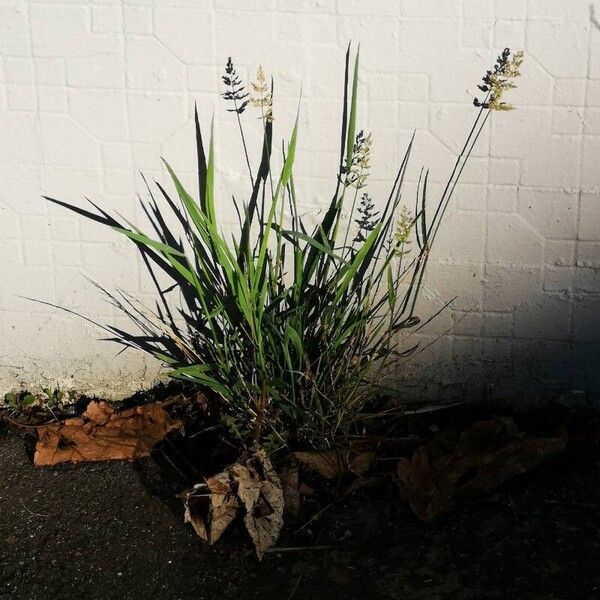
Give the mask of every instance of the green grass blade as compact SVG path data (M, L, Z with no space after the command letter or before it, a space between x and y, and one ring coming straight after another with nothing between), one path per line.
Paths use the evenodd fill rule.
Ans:
M370 234L362 246L346 269L343 277L339 285L333 300L334 305L339 302L349 286L352 282L354 277L376 241L379 235L381 226L377 225Z
M214 171L215 167L214 160L214 115L211 122L211 129L209 145L209 151L206 176L206 188L205 192L206 214L210 222L214 224L216 223L215 207L214 202Z
M346 144L346 168L349 169L352 162L352 157L354 149L356 129L358 86L358 71L359 65L360 45L355 56L353 76L352 91L349 117Z

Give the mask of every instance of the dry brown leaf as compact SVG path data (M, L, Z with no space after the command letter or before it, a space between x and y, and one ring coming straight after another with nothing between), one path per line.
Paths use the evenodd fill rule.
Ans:
M351 472L361 475L369 471L371 467L375 461L375 452L371 450L367 450L360 453L353 457L350 461L348 467Z
M208 541L208 532L205 519L201 511L200 507L203 503L199 500L206 495L203 492L204 485L199 484L192 489L186 492L182 495L184 502L184 523L190 523L198 536L205 541Z
M426 446L421 446L415 453L411 459L400 459L397 466L397 474L404 487L408 501L413 511L421 520L428 522L453 507L456 501L456 490L455 485L461 475L467 471L470 465L467 461L457 462L446 457L436 460L432 459Z
M491 419L476 423L469 428L453 438L452 432L444 432L429 444L419 447L411 459L401 459L397 466L397 475L402 484L411 508L421 520L430 521L454 506L461 496L491 491L515 476L527 472L540 464L550 455L564 449L566 445L566 435L548 438L530 438L519 432L511 419Z
M88 405L84 415L89 421L94 423L97 425L104 425L115 412L114 407L105 402L101 402L92 401Z
M232 489L229 473L225 471L207 479L205 484L200 484L184 494L184 522L191 524L199 537L211 544L215 543L222 535L225 530L235 518L241 505L239 499Z
M292 456L304 467L317 473L327 479L334 479L341 476L348 471L347 452L340 449L332 449L334 450L320 451L294 452Z
M234 520L240 509L244 508L244 524L254 544L258 558L261 559L265 551L276 542L283 524L283 516L284 502L281 482L264 450L258 449L244 464L236 463L184 495L184 522L191 523L198 536L212 544L218 540L228 525Z
M475 491L488 492L498 487L515 476L528 472L538 466L550 455L564 450L566 446L566 438L562 437L550 438L526 439L515 441L496 453L484 462L477 465L477 476L463 485L460 490L467 491Z
M210 518L210 528L209 541L212 545L220 538L225 530L235 518L240 505L239 498L231 491L231 485L225 473L221 473L207 480L208 487L211 492L211 500L212 508Z
M244 466L237 464L230 468L230 472L237 483L237 494L245 509L244 523L248 532L254 543L258 558L261 559L265 551L276 543L283 524L283 516L284 502L281 482L264 450L258 449Z
M366 446L363 444L355 450L349 450L340 448L324 451L318 451L296 452L291 456L304 467L317 473L327 479L334 479L340 477L349 472L361 475L367 472L371 467L375 459L375 452L370 449L362 449Z
M37 429L38 438L34 456L34 465L45 466L68 462L116 460L133 459L148 456L153 446L164 438L167 433L181 426L180 422L171 420L166 411L157 404L145 404L118 412L113 405L105 402L91 401L82 417L71 418L59 423L46 425Z

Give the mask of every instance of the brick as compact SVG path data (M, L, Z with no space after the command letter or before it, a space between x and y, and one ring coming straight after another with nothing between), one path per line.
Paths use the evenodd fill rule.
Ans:
M35 74L32 60L28 58L23 58L5 57L5 79L8 84L31 84L35 83Z
M497 19L502 19L521 20L525 18L527 5L526 1L522 0L495 0L494 5L494 17Z
M600 337L600 298L596 297L591 297L585 302L579 302L574 305L573 316L573 334L575 338L581 341L597 342ZM580 356L583 358L586 349L582 349ZM597 347L591 350L597 354ZM587 349L588 354L591 349Z
M600 268L600 241L582 241L577 244L578 253L577 251L577 266L582 267L596 269Z
M542 19L552 21L556 20L561 21L578 21L587 22L590 17L590 6L591 4L589 0L571 0L567 3L557 0L528 0L528 16L532 19Z
M67 80L70 87L85 88L99 88L118 89L123 87L124 81L124 62L122 57L117 55L113 56L105 56L100 62L96 57L80 57L72 58L67 61Z
M546 240L544 252L544 259L546 264L557 266L575 266L575 261L577 243L573 240Z
M483 306L485 311L499 312L511 310L516 306L526 303L539 296L542 290L542 270L538 268L530 268L487 265L483 285Z
M132 136L136 140L142 142L151 142L162 141L168 137L176 127L182 124L186 119L184 98L180 96L159 96L151 94L131 93L128 100L129 118Z
M125 6L123 9L123 15L124 29L126 33L141 34L149 34L153 32L153 17L151 8L140 6Z
M600 134L600 108L586 108L585 113L583 119L579 113L578 115L583 124L585 124L585 134L591 134L596 136Z
M30 57L30 42L27 4L21 3L15 3L3 2L0 6L0 55L5 56L19 56Z
M468 48L491 48L492 36L493 28L491 23L482 21L465 21L463 24L461 37L462 41L462 46Z
M543 285L544 291L557 292L567 292L572 290L573 286L574 269L570 267L559 267L555 268L546 268L544 271L544 278Z
M468 212L463 213L455 212L448 212L445 216L445 221L440 229L436 243L447 260L460 264L469 263L467 264L477 263L482 261L485 235L485 217L483 213Z
M124 90L78 89L70 89L69 94L69 101L70 113L75 121L79 124L97 140L114 142L127 140L128 134L126 94Z
M527 28L528 42L527 50L538 60L548 73L556 77L585 77L587 73L588 56L587 41L587 33L588 23L584 23L564 21L530 21ZM556 43L557 39L561 40L560 44Z
M546 294L528 303L516 307L514 311L514 332L518 337L542 340L555 340L568 339L571 334L571 308L567 297L563 295L550 295Z
M37 241L32 240L24 242L24 257L26 265L39 266L52 266L52 244L47 241Z
M212 65L193 65L188 68L188 89L191 91L199 91L215 93L219 90L219 84L223 87L216 67Z
M66 82L65 65L63 60L59 58L35 58L35 67L36 77L38 84L46 85L50 85L54 84L59 85L64 85Z
M40 111L47 112L68 112L69 108L69 102L66 88L55 86L38 86L38 102Z
M450 0L421 0L417 3L412 0L403 0L402 9L402 14L404 17L417 18L458 18L460 11L460 3Z
M543 248L542 241L523 220L517 214L497 213L490 213L488 217L487 240L487 262L495 264L526 265L535 266L541 263Z
M483 322L483 314L476 312L456 312L452 315L454 324L453 331L455 334L460 335L479 336L482 334Z
M488 202L487 204L488 210L504 212L512 212L515 210L517 203L517 188L514 186L494 186L489 188L488 195Z
M576 292L587 294L596 294L600 293L600 268L577 268L574 273L574 278L573 287Z
M523 21L505 20L495 21L493 32L493 35L494 44L497 48L508 47L516 50L524 48L525 42L525 24ZM521 2L521 0L517 0L517 2Z
M482 282L483 278L482 267L476 264L464 265L451 265L434 261L441 257L433 252L432 261L426 276L427 285L442 303L457 295L456 301L452 305L453 310L471 311L476 310L481 305L482 297Z
M92 33L90 29L90 16L87 6L66 6L39 4L35 3L30 6L30 22L34 56L65 58L71 57L94 56L118 53L120 49L120 40L114 35Z
M572 108L554 108L552 116L552 133L563 135L578 135L582 132L584 122L580 111ZM590 127L592 124L591 120L586 119L587 130L589 131Z
M398 19L376 16L378 17L361 16L357 17L340 17L338 23L338 41L344 46L348 40L359 40L369 39L369 49L364 48L361 57L361 63L366 71L373 70L383 72L398 72L400 63L400 23Z
M544 189L520 188L518 202L519 206L518 212L540 236L545 236L555 239L572 239L576 237L578 213L578 194L574 192L558 191L549 191Z
M94 6L92 9L92 31L96 33L119 33L122 29L122 18L121 7L117 6Z
M600 137L591 135L584 135L582 147L581 172L581 178L579 183L586 188L590 188L594 190L599 189L598 180L598 171L597 166L600 155Z
M10 85L7 87L8 97L8 105L9 109L21 111L35 111L37 107L37 95L35 86L29 85Z
M494 0L464 0L463 7L463 18L470 20L491 20L494 16Z
M212 56L213 46L213 18L211 12L184 8L155 8L154 13L154 31L157 38L176 56L185 64L203 63L207 61L207 56ZM230 33L230 37L242 32L234 29Z
M399 76L398 99L403 101L424 102L429 101L430 85L428 76L424 74L408 73L400 73Z
M581 106L584 102L585 97L586 79L570 79L555 79L554 98L554 104L561 106ZM598 97L600 102L600 84L598 87Z
M184 88L186 79L185 66L177 58L156 40L149 38L140 38L127 41L126 49L125 75L128 87L135 89L165 90L178 91Z
M490 159L489 172L489 184L518 184L518 179L519 163L515 160L496 158Z
M485 210L487 193L488 193L484 185L475 185L464 183L460 183L455 190L454 200L458 209L465 210L476 210L480 211Z
M99 167L99 151L98 144L94 137L79 124L68 116L50 113L45 113L40 120L40 130L45 161L45 165L78 168Z
M21 165L25 164L32 165L38 165L41 159L39 148L39 125L35 117L35 113L16 114L0 113L0 139L11 140L10 144L0 144L0 162L12 164L17 168ZM5 177L2 185L9 185Z
M578 239L583 240L597 241L600 240L600 194L582 194L581 199L580 214L578 228Z
M504 313L485 313L483 316L483 325L482 323L483 334L487 337L508 336L512 334L512 312L508 312Z
M132 163L131 154L131 149L128 144L124 143L122 144L108 143L102 145L102 162L105 168L114 167L131 167Z

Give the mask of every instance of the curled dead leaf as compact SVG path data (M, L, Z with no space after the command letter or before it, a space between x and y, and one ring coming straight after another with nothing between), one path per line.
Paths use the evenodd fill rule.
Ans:
M369 471L374 463L376 457L375 452L371 450L367 450L360 453L356 455L350 460L349 465L349 470L357 474L361 475Z
M296 452L291 456L305 468L315 472L327 479L334 479L340 477L349 472L351 472L361 475L367 472L371 467L375 460L375 451L368 449L353 450L340 448L324 451L318 451Z
M412 509L421 520L428 522L452 508L462 496L491 491L515 476L527 472L541 464L551 454L564 450L567 441L566 434L544 438L528 437L518 430L512 419L490 419L476 423L453 438L452 432L442 432L431 443L419 447L410 459L401 459L397 465L397 474Z
M244 522L247 530L254 543L258 558L261 559L265 551L276 543L283 524L284 497L280 480L264 450L259 448L244 466L237 464L232 466L230 471L237 483L237 494L245 509Z
M117 460L134 459L148 456L152 448L171 431L180 427L182 423L171 419L165 410L156 403L141 405L120 412L110 403L99 401L91 401L82 416L43 426L37 429L38 438L33 461L36 466L45 466L68 462Z
M213 477L207 479L205 484L199 484L184 494L184 522L191 524L199 537L211 544L215 543L221 536L230 523L234 520L241 505L239 499L232 489L230 478L228 472L222 472Z
M191 523L198 536L212 544L218 540L226 528L242 510L244 524L254 544L257 556L261 559L265 551L276 543L283 524L284 499L281 482L264 450L259 449L243 463L236 463L224 471L207 480L206 484L197 486L192 490L184 495L184 521Z
M335 479L348 471L348 465L346 456L346 452L340 449L332 449L334 450L318 451L294 452L292 456L305 468L315 472L327 479Z

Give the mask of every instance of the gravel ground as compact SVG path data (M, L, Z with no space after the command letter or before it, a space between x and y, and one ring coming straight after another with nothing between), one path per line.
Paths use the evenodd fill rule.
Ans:
M326 599L342 598L424 600L460 599L589 600L600 598L600 468L597 457L568 454L554 459L529 477L517 481L486 500L457 510L432 526L419 523L399 499L392 485L360 493L304 530L304 539L282 539L295 549L271 553L260 563L254 558L240 532L232 531L215 547L206 547L182 521L181 506L171 494L161 493L161 472L151 459L133 463L101 463L34 469L22 438L3 430L0 434L0 599L113 599L194 600L223 598ZM300 550L296 547L317 542L324 550Z

